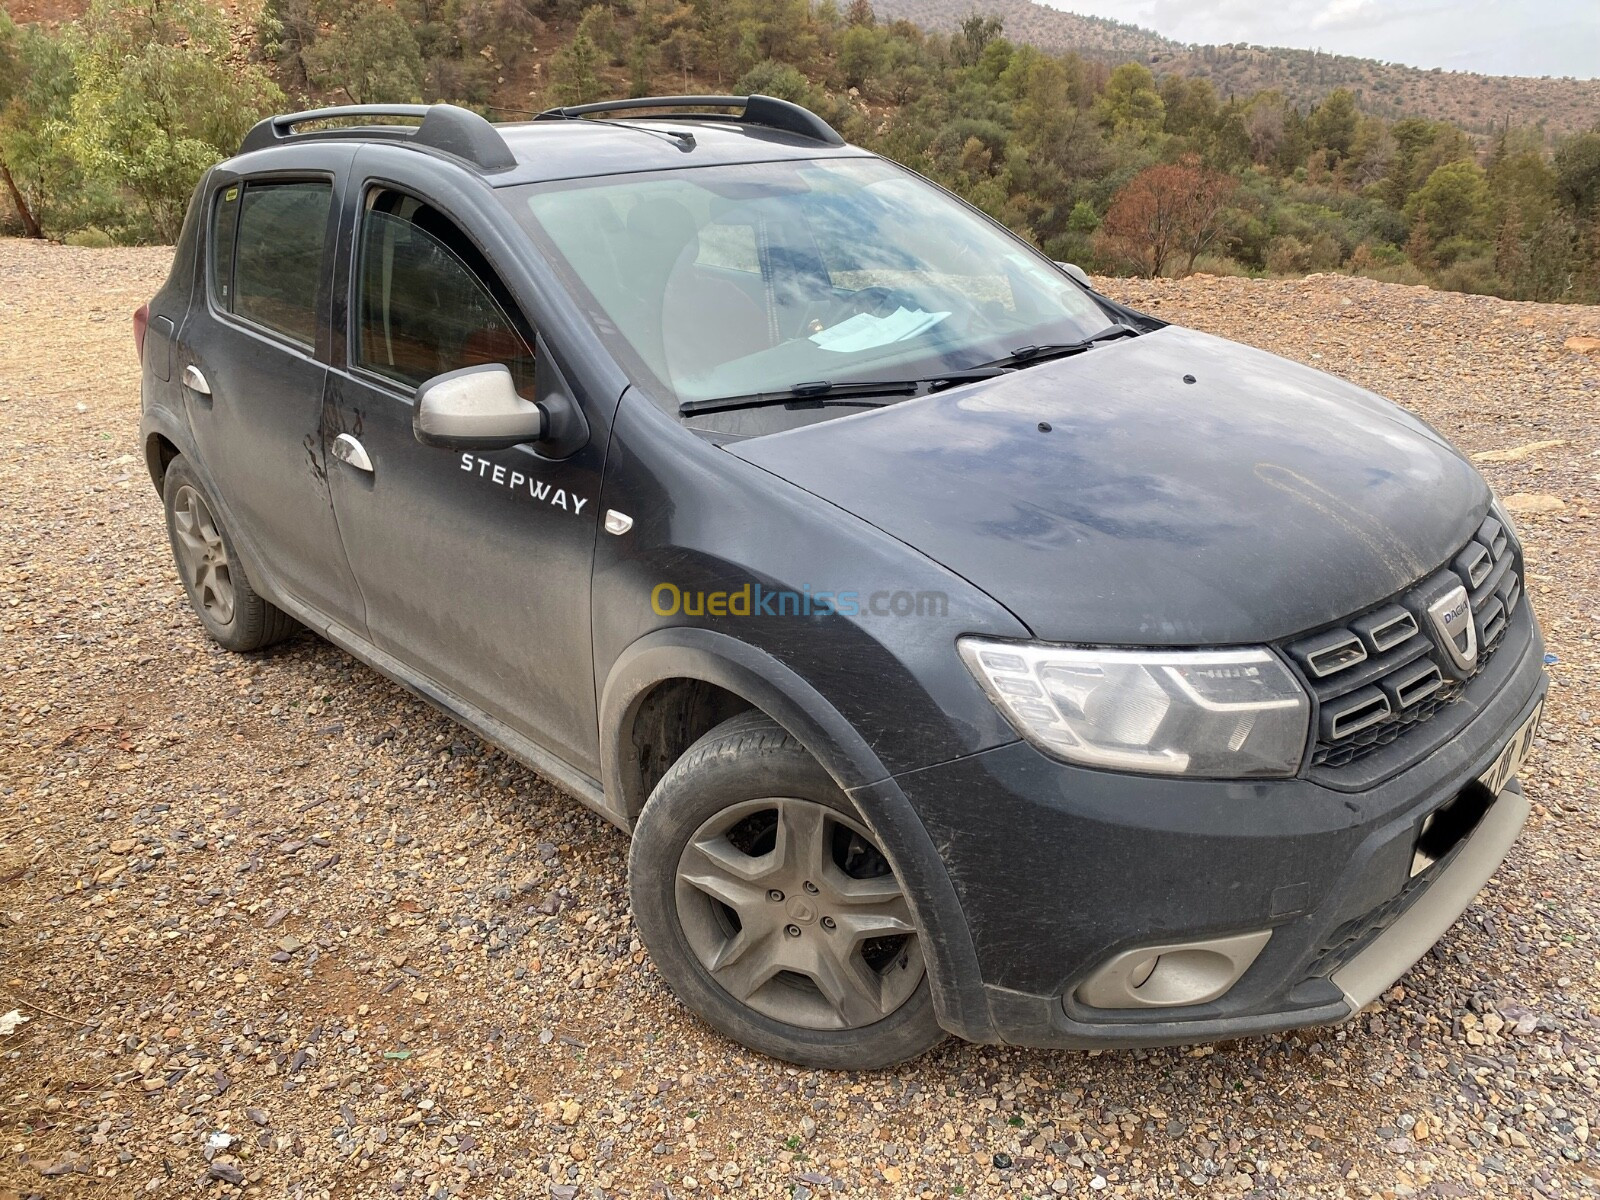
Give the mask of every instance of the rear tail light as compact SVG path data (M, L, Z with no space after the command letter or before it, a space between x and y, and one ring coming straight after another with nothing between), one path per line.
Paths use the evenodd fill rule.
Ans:
M133 314L134 338L139 359L142 365L145 340L149 319L149 305L145 304L140 306Z

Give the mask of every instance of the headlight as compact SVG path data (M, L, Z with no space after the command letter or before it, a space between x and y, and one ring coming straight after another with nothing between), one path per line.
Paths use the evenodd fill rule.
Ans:
M1288 776L1297 773L1306 747L1310 717L1310 699L1279 658L1264 649L1190 651L1079 649L1035 643L999 642L967 637L958 642L962 657L992 699L1023 737L1048 753L1087 766L1120 770L1226 778Z

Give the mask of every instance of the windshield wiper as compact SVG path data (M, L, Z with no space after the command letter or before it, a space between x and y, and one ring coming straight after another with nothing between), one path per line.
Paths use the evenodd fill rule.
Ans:
M1079 341L1024 346L1017 348L1011 354L984 364L974 369L993 368L1015 369L1083 352L1102 342L1125 336L1138 336L1140 331L1126 324L1117 323Z
M823 380L800 383L782 390L685 401L679 405L680 414L685 416L740 409L780 405L797 408L829 405L880 406L871 402L874 397L907 396L937 391L967 381L990 378L1005 373L1008 368L995 364L986 364L979 367L951 371L913 379L876 381L835 382Z

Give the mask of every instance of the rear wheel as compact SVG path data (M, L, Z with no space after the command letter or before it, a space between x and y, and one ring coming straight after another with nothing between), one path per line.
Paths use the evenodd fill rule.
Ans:
M893 868L849 800L803 748L765 715L747 712L720 725L690 748L655 789L638 822L630 857L630 882L635 920L656 964L679 997L722 1033L765 1053L810 1067L865 1069L886 1066L919 1055L945 1037L935 1018L917 925Z
M177 567L192 606L210 636L226 649L241 652L257 650L287 638L296 627L291 618L255 592L208 495L181 455L169 463L164 480L163 495L169 538Z

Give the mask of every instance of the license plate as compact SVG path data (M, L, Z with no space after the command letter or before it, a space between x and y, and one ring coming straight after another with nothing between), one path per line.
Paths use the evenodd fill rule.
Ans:
M1533 746L1542 712L1542 699L1502 750L1491 767L1479 776L1479 781L1492 795L1497 796L1524 765Z
M1503 747L1492 765L1477 778L1483 789L1468 789L1428 816L1421 826L1414 848L1410 874L1413 878L1431 867L1472 832L1483 815L1524 764L1533 745L1542 711L1542 700Z

